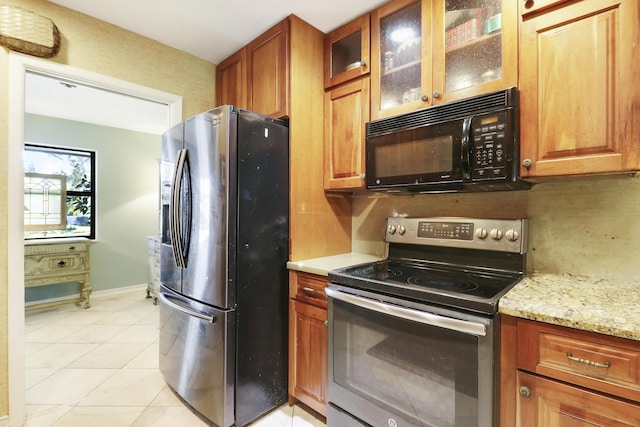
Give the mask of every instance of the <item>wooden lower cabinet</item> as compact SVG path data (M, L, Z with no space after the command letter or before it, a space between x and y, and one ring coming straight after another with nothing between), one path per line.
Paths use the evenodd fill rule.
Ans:
M620 427L625 426L640 426L640 406L602 394L538 376L519 371L517 375L519 396L518 403L518 427L565 427L600 426Z
M602 334L508 316L503 316L501 326L501 372L500 427L569 427L605 426L609 427L640 426L640 341L609 336Z
M328 356L327 349L328 343L326 297L319 299L317 297L324 287L327 278L308 274L291 272L290 285L289 316L289 394L291 403L297 401L301 402L326 417L328 368ZM318 301L317 305L296 299L296 295L307 301ZM311 294L313 298L304 299L304 296Z

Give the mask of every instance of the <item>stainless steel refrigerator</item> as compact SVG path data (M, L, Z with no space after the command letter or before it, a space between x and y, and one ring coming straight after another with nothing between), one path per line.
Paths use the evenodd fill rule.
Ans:
M161 265L159 363L161 372L169 385L193 408L220 427L243 426L287 401L287 307L288 277L286 267L288 256L289 204L288 127L286 122L230 106L223 106L193 117L172 128L163 135L161 170Z

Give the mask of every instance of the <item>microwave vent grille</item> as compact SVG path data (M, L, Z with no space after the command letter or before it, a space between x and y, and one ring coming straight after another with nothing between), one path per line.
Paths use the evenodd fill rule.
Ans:
M477 114L486 110L493 109L515 105L515 88L509 89L478 96L431 107L396 116L367 123L366 127L367 135L372 135L384 133L401 129L409 129L441 122Z

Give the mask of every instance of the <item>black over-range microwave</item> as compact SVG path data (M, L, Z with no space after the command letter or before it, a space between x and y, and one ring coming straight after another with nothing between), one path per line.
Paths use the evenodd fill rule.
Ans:
M517 88L512 88L435 106L392 117L369 122L366 126L366 187L370 190L414 193L515 190L530 188L530 184L519 179L519 113Z

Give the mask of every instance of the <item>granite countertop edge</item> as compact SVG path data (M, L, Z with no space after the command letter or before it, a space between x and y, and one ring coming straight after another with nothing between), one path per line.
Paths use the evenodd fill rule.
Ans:
M299 271L324 276L328 276L329 271L336 269L364 263L374 262L383 258L373 255L365 254L350 252L352 253L347 253L317 258L293 261L287 262L287 269L292 270Z
M528 275L508 292L499 302L499 313L522 318L640 341L640 317L639 313L640 301L640 280L621 281L609 280L565 274L543 274L536 273Z

